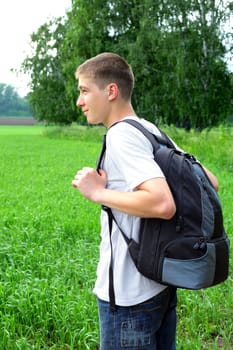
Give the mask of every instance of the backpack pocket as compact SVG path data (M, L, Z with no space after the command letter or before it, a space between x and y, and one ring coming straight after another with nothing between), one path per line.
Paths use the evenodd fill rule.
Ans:
M164 257L161 267L161 283L171 285L182 288L191 289L195 289L195 290L208 287L216 284L223 281L227 278L228 272L228 268L229 246L226 238L218 242L207 242L205 252L202 256L198 256L195 258L188 259L184 258L177 259L179 258ZM217 260L220 258L219 253L221 257L225 256L224 262L226 264L222 265L221 278L219 275L216 280L216 273L215 269ZM177 249L181 249L181 247L177 247Z

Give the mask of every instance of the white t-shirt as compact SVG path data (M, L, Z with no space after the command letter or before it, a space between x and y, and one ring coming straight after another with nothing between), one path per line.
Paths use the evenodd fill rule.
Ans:
M126 123L118 123L108 130L106 141L106 151L102 167L107 173L108 179L107 188L117 190L128 192L133 191L139 185L147 180L164 176L160 168L154 161L152 146L149 140L135 127ZM113 270L114 286L116 305L123 306L128 306L135 305L153 297L161 292L166 287L147 278L138 272L129 254L126 243L121 233L113 221L112 235L113 259ZM97 278L93 292L100 300L109 301L109 265L111 257L111 250L109 236L108 216L106 212L101 210L101 233L100 256L97 271ZM140 218L123 213L116 210L112 210L115 218L118 224L127 236L138 241L138 235ZM131 119L135 119L139 121L146 127L155 134L160 134L156 126L143 119L135 117L126 117Z

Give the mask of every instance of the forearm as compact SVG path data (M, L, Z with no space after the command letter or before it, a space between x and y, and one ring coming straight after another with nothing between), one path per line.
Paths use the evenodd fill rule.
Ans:
M104 189L95 197L93 197L93 201L100 204L110 208L118 210L126 213L130 215L141 217L150 217L154 216L154 210L152 210L152 206L148 203L147 197L147 193L143 191L129 192L124 192L113 190L108 189Z
M101 169L98 174L95 169L89 168L84 168L76 174L75 178L72 182L73 187L77 188L83 196L92 201L108 207L114 209L124 212L130 215L141 217L154 217L166 219L170 219L175 214L176 208L173 197L166 181L164 178L156 178L146 181L140 185L133 192L126 192L110 189L107 188L107 178L106 173Z
M170 219L175 213L176 208L172 197L170 192L157 191L157 193L152 194L151 192L145 189L139 189L135 191L131 192L123 192L115 190L105 188L100 191L94 194L92 199L93 201L103 205L126 213L130 215L141 217L154 217L166 219Z

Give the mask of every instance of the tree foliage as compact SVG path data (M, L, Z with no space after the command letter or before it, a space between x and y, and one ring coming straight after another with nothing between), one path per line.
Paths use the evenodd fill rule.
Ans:
M13 86L2 83L0 83L0 116L30 116L31 114L29 107L28 100L27 102L27 97L21 98L15 88Z
M86 59L104 51L113 51L125 57L130 63L134 71L136 84L133 99L135 109L139 115L152 121L167 123L187 128L193 127L198 128L211 127L225 120L232 112L232 75L228 70L227 65L224 60L227 50L224 44L224 34L222 27L230 14L231 3L221 0L193 0L189 1L171 0L159 2L152 0L128 0L123 2L119 0L113 0L109 1L99 0L86 1L82 0L72 0L72 10L67 13L66 19L56 19L40 27L37 33L33 34L31 38L34 49L32 56L24 61L24 70L31 73L32 91L30 100L38 118L59 122L70 122L76 120L83 121L75 106L77 91L74 75L77 66ZM232 44L228 47L232 51Z
M113 49L112 42L112 38L109 34L109 20L108 3L104 0L93 0L91 1L73 1L72 10L67 15L67 23L65 37L63 41L61 49L63 74L66 76L66 89L67 95L71 101L72 107L76 112L80 122L84 121L84 118L77 109L76 105L77 95L77 83L75 79L75 71L78 65L88 58L89 58L101 52Z
M62 70L61 49L61 45L64 39L66 24L62 18L56 18L40 26L36 33L31 34L31 42L32 54L25 59L22 65L22 70L30 74L31 80L30 87L32 92L29 95L29 102L37 119L49 123L69 124L76 119L76 115L72 109L71 104L66 93L66 80Z

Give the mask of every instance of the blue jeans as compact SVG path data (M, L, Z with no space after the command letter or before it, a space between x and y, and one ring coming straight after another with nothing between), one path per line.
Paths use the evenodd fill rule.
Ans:
M117 306L116 312L112 312L108 303L98 299L100 330L100 350L128 350L176 350L176 305L177 301L176 294L176 289L168 287L158 295L140 304L128 307Z

